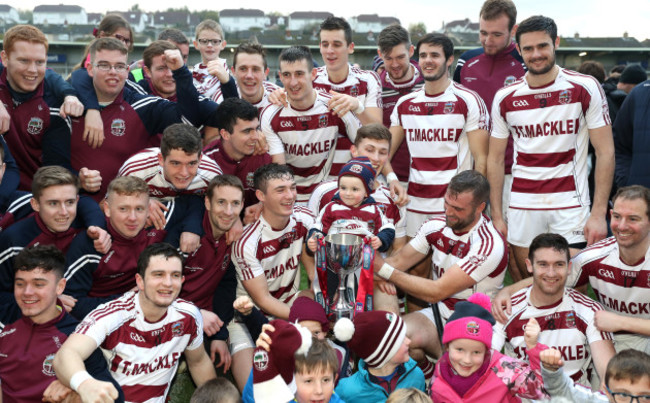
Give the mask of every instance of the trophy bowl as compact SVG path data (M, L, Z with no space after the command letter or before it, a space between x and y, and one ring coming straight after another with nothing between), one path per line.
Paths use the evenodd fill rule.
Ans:
M327 267L330 271L338 276L338 289L332 300L333 310L337 318L346 317L351 318L354 302L349 300L354 296L347 295L345 277L353 273L362 266L363 260L363 240L360 236L352 234L343 234L342 233L325 236L325 244Z

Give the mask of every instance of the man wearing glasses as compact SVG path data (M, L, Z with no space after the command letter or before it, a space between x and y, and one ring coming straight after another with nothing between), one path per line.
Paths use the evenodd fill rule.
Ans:
M153 136L163 132L166 127L174 123L179 123L186 119L197 125L204 123L203 119L216 110L216 103L210 112L199 107L199 97L192 83L191 73L184 65L180 50L166 50L164 54L166 66L172 70L177 89L177 104L160 98L138 94L124 86L128 73L127 50L124 44L115 38L99 38L90 47L91 65L87 71L87 77L83 69L72 74L72 85L79 88L85 105L99 104L104 128L105 138L99 148L93 148L83 140L84 118L72 120L72 135L70 153L72 167L84 174L82 179L84 188L94 193L93 197L98 201L106 194L106 188L111 179L115 178L122 163L135 153L151 145ZM88 90L90 83L93 87Z

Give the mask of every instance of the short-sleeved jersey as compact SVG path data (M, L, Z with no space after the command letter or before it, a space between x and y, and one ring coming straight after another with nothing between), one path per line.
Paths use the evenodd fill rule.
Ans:
M606 100L602 88L594 78L564 69L559 69L559 73L553 82L543 87L531 88L524 77L513 84L498 91L495 96L492 111L493 126L491 135L497 138L506 139L511 135L514 140L514 161L512 169L513 181L511 191L510 208L533 210L549 210L589 206L587 151L589 142L589 130L611 124Z
M199 164L196 175L186 189L176 189L171 182L166 179L163 172L163 168L160 164L158 156L161 152L160 148L156 147L151 147L143 150L132 156L124 162L118 173L118 176L133 176L143 179L148 185L150 196L164 201L168 201L182 194L203 195L211 179L218 175L222 175L222 171L218 164L208 156L202 155Z
M409 244L419 252L425 255L432 251L432 279L440 278L449 268L456 265L475 281L475 285L449 297L438 304L444 321L452 314L455 303L461 300L465 300L474 293L481 292L493 297L502 286L507 264L507 251L503 237L494 227L492 223L486 216L482 216L473 228L465 233L457 234L445 224L445 216L437 216L423 224Z
M221 86L221 83L218 77L211 75L208 71L207 65L198 62L192 69L193 83L199 93L207 97L217 103L221 103L224 99ZM223 65L227 72L228 68L226 59L219 58Z
M106 359L113 378L121 385L127 402L164 403L172 380L176 372L180 357L184 351L203 347L203 327L201 315L197 307L183 299L177 299L168 307L165 315L157 322L150 322L146 320L140 306L139 293L128 292L118 299L102 305L93 311L78 325L75 332L92 338L101 349Z
M221 139L217 139L206 146L203 150L204 155L213 159L219 166L224 174L233 175L240 179L245 189L244 196L244 208L259 202L255 194L255 190L253 178L255 171L260 167L271 163L272 159L268 153L245 156L239 161L232 159L223 148Z
M261 115L262 110L271 103L268 100L268 95L281 87L269 81L263 81L262 86L263 92L261 100L258 102L253 104L258 110L258 115ZM239 98L241 98L241 93L238 87Z
M314 219L310 212L305 208L296 206L286 226L281 229L275 229L265 220L263 215L255 222L245 228L240 239L233 244L232 259L236 269L238 279L237 296L248 295L242 282L260 276L265 276L270 294L279 301L288 302L299 289L300 281L300 259L305 238L309 228L313 225Z
M567 281L567 286L579 286L589 283L594 291L599 301L607 310L620 315L638 318L650 319L650 248L646 253L645 258L635 265L627 265L621 260L619 247L614 237L609 237L583 250L572 259L572 270Z
M352 113L347 113L341 118L329 111L327 105L330 96L316 92L317 96L314 105L306 110L297 110L290 107L271 105L264 109L260 118L262 131L265 135L269 145L269 155L274 155L284 153L287 165L291 168L295 176L298 193L298 201L307 202L310 194L316 186L330 175L334 158L334 148L341 135L346 136L353 142L356 137L356 132L360 125L358 119Z
M564 364L563 369L574 381L586 385L590 383L590 375L587 371L592 359L589 345L594 342L614 339L610 332L602 332L597 329L594 323L595 312L603 309L602 305L588 297L570 288L565 289L563 297L553 305L541 307L535 307L530 301L530 293L533 287L528 287L514 294L511 298L512 304L512 314L505 325L498 323L494 326L494 333L492 347L498 351L505 345L505 354L518 359L527 360L525 351L524 328L530 318L535 318L542 329L538 341L561 352Z
M330 91L334 91L357 98L365 107L382 107L381 88L381 84L379 78L375 72L360 69L356 67L349 67L347 77L343 82L337 83L332 82L329 77L326 66L322 66L317 69L317 75L313 82L314 88L320 92L330 96ZM342 167L348 162L351 157L350 152L350 146L353 144L346 136L340 135L336 147L333 165L331 171L331 176L336 176Z
M435 95L427 95L424 88L400 98L395 107L391 119L391 126L398 126L402 127L411 157L408 190L411 201L406 210L426 214L439 214L444 212L444 196L449 182L453 176L462 171L473 168L473 159L470 151L467 133L476 130L489 130L489 116L485 104L476 93L452 81L445 91Z
M395 227L395 239L406 236L406 208L397 206L390 196L390 190L386 187L382 185L374 191L371 195L389 223ZM308 204L308 208L314 216L318 216L323 208L329 203L338 191L338 180L331 180L322 183L313 191Z

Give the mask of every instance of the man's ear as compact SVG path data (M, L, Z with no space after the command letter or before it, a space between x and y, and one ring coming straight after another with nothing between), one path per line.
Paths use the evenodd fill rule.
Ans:
M158 157L158 161L160 166L163 166L164 160L164 159L161 152L159 152L157 156Z

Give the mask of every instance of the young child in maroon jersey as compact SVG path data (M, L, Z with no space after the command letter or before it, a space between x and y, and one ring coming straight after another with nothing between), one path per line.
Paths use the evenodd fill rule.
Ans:
M321 211L310 231L307 244L311 251L315 252L317 248L317 238L325 235L339 233L348 233L366 236L370 238L370 242L373 249L383 252L387 251L391 246L395 236L395 226L388 221L380 207L371 196L373 187L373 183L376 173L367 157L358 157L350 160L340 171L338 182L339 190L330 202Z

